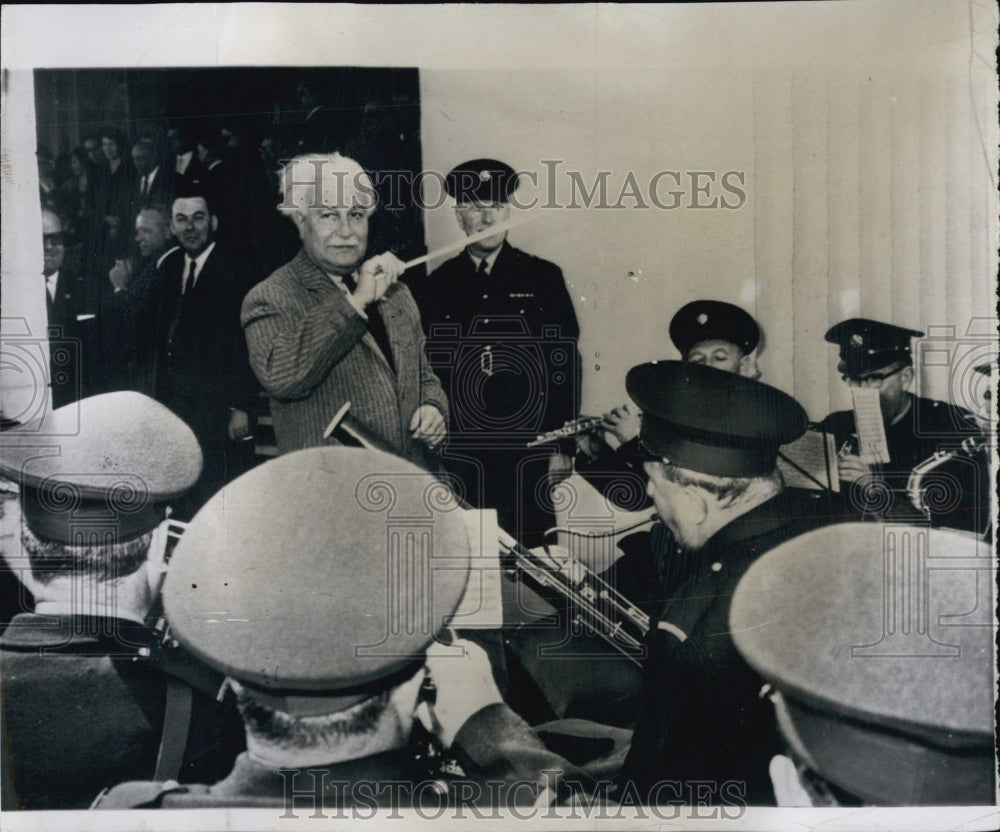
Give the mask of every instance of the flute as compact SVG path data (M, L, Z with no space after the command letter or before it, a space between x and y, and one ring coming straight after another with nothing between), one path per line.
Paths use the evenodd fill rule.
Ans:
M530 448L560 439L569 437L595 429L603 423L603 417L587 417L581 416L574 420L566 422L563 426L543 434L538 435L535 439L527 443L526 447Z

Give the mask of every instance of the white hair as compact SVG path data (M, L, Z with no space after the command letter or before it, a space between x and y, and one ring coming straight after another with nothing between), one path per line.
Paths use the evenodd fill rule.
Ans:
M324 206L334 208L346 208L359 207L369 216L374 212L377 202L377 196L370 177L356 161L337 153L327 154L308 154L297 156L284 165L281 172L282 200L277 209L288 217L295 213L303 214L310 208Z

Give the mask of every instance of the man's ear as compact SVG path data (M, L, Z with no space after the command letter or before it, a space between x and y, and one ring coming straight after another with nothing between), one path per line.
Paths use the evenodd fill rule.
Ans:
M686 522L694 526L699 526L705 523L709 515L709 508L707 500L701 490L697 488L677 488L676 493L672 495L676 509Z
M304 216L298 210L294 210L289 215L296 227L300 235L300 237L303 236L304 220Z
M212 215L211 220L211 227L214 234L217 230L218 220L217 216Z
M900 374L901 385L907 390L911 388L914 378L914 369L912 365L904 367Z
M760 379L761 373L757 365L757 359L755 351L745 355L740 359L739 366L739 375L755 380Z

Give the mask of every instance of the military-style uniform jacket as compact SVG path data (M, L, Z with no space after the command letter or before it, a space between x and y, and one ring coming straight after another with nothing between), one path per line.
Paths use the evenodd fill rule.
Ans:
M911 470L940 449L956 449L967 436L979 437L980 433L970 413L951 404L911 395L911 407L901 420L884 428L891 462L873 466L873 472L881 476L892 491L891 502L874 493L866 497L852 489L849 502L857 510L869 509L874 514L890 514L895 518L919 517L907 495L907 486ZM940 500L936 502L932 518L934 524L978 532L985 530L989 515L989 491L988 460L984 454L979 457L965 457L958 460L937 477ZM853 410L833 412L820 423L819 430L833 434L838 449L850 442L857 453L856 424Z
M466 251L447 261L413 289L428 340L428 356L449 397L452 407L452 440L484 433L504 433L498 440L507 445L523 447L522 439L558 427L578 414L580 365L576 344L579 332L575 311L559 266L519 250L504 242L488 275L477 275L474 261Z
M495 703L480 710L459 730L452 748L463 770L460 781L452 781L429 774L406 748L332 765L279 771L253 760L245 753L239 756L230 775L216 785L180 785L176 783L126 782L100 797L93 808L138 808L159 806L174 808L283 806L292 789L296 792L295 811L312 815L317 808L328 817L336 817L339 810L358 806L366 812L378 807L437 806L456 805L456 788L461 788L465 804L509 806L553 803L577 788L589 788L591 780L563 758L547 749L526 723L505 705Z
M45 810L87 808L100 790L132 777L153 775L159 753L170 676L155 667L149 656L156 652L154 631L149 627L118 619L23 614L16 616L0 638L0 688L3 700L3 803L5 809ZM189 779L227 770L238 748L232 748L224 712L210 696L193 690L186 748L179 776Z
M729 633L728 617L732 595L742 575L760 555L782 542L830 521L823 517L827 503L820 494L791 488L722 528L697 554L690 578L667 603L649 634L642 709L633 744L620 777L634 782L642 795L667 802L679 796L668 788L657 795L655 784L662 781L713 781L718 789L708 802L726 802L727 795L719 791L727 780L735 783L728 802L741 795L752 805L774 805L768 770L769 761L782 747L775 727L770 703L758 696L764 681L741 659ZM682 800L693 799L682 785Z
M473 505L497 509L501 526L520 537L526 545L541 545L543 531L555 524L545 478L553 445L527 449L527 442L577 416L580 398L581 363L576 344L580 328L559 266L503 243L487 276L478 274L475 263L466 251L447 261L413 288L427 336L427 356L450 398L451 418L445 463L462 484L465 496Z

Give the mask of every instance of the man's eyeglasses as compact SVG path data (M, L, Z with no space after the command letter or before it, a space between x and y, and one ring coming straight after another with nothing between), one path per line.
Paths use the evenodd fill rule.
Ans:
M902 371L908 365L902 365L890 371L870 374L863 377L854 377L846 374L842 374L841 378L849 387L880 388L883 382L890 377Z

